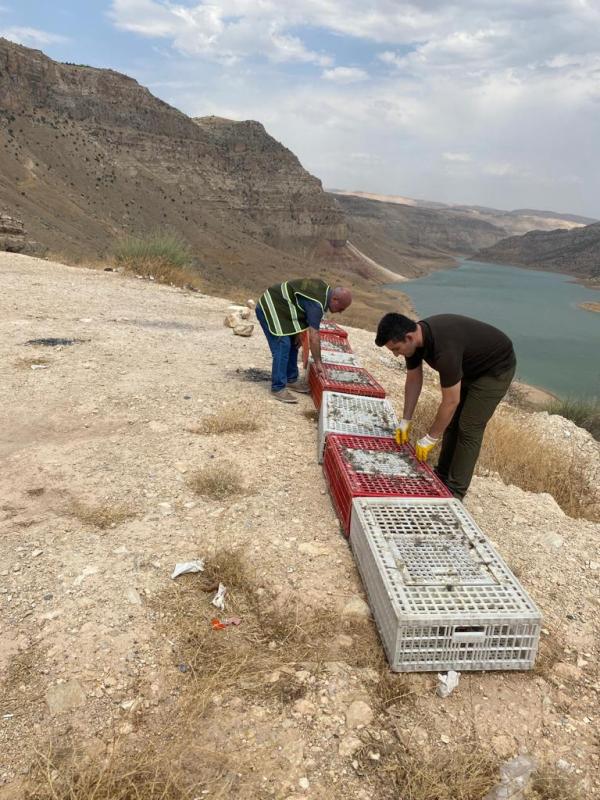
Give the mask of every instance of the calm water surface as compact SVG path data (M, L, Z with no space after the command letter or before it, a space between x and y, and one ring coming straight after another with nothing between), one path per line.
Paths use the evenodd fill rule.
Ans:
M579 309L577 304L586 301L600 302L600 293L571 282L569 276L472 261L462 261L458 268L432 273L428 277L393 285L409 295L420 318L439 313L464 314L487 322L505 331L514 342L518 362L517 375L523 381L549 390L560 395L600 395L600 314Z

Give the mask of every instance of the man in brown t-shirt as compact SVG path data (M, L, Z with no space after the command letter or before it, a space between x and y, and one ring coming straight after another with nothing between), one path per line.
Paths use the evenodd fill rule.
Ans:
M395 356L405 356L407 370L403 417L395 436L400 444L408 441L412 418L422 387L424 361L439 373L442 398L429 432L416 443L417 458L424 461L443 435L442 446L436 471L455 497L462 500L470 484L480 449L485 428L495 409L507 391L515 372L516 360L511 340L497 328L469 317L450 314L441 314L416 322L401 314L388 313L380 321L375 342L379 346L386 346Z

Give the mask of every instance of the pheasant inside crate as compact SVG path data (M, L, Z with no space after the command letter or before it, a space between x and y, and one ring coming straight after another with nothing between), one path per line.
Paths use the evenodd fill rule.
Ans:
M333 337L326 339L323 336L321 339L321 350L330 350L340 352L348 352L348 346L346 342L340 338L340 341L334 341L335 337Z
M370 430L374 434L386 429L393 429L396 425L396 421L386 407L382 405L371 408L358 408L348 405L341 405L331 403L328 407L328 417L330 421L343 425L350 425L361 429L361 433L365 433Z
M344 460L352 467L355 472L374 475L392 475L406 477L414 477L419 474L415 466L413 458L406 453L346 448L342 449Z
M325 368L327 379L340 383L352 384L357 385L365 383L364 373L359 371L353 371L349 370L337 369L334 371L327 368L327 365Z

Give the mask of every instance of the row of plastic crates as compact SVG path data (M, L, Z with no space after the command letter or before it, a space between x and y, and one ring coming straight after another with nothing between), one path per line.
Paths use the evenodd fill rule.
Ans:
M365 396L358 392L330 392L317 385L315 401L322 399L319 421L318 449L337 514L350 541L391 668L395 671L529 669L534 665L542 619L538 609L459 501L454 500L444 485L426 464L417 461L411 445L398 446L392 436L398 423L392 405L382 397Z

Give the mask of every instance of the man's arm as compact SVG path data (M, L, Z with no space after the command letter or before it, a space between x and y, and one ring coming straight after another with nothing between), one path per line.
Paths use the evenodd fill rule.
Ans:
M318 374L324 374L324 369L321 357L321 351L319 330L309 326L308 331L310 352L313 358L314 366L315 369Z
M413 415L421 392L423 380L423 369L422 362L419 366L413 369L407 370L405 384L405 390L403 416L403 420L412 420Z
M443 434L450 422L460 402L461 380L459 382L449 387L442 387L442 399L437 411L436 416L432 424L429 432L429 436L434 439L439 439Z

